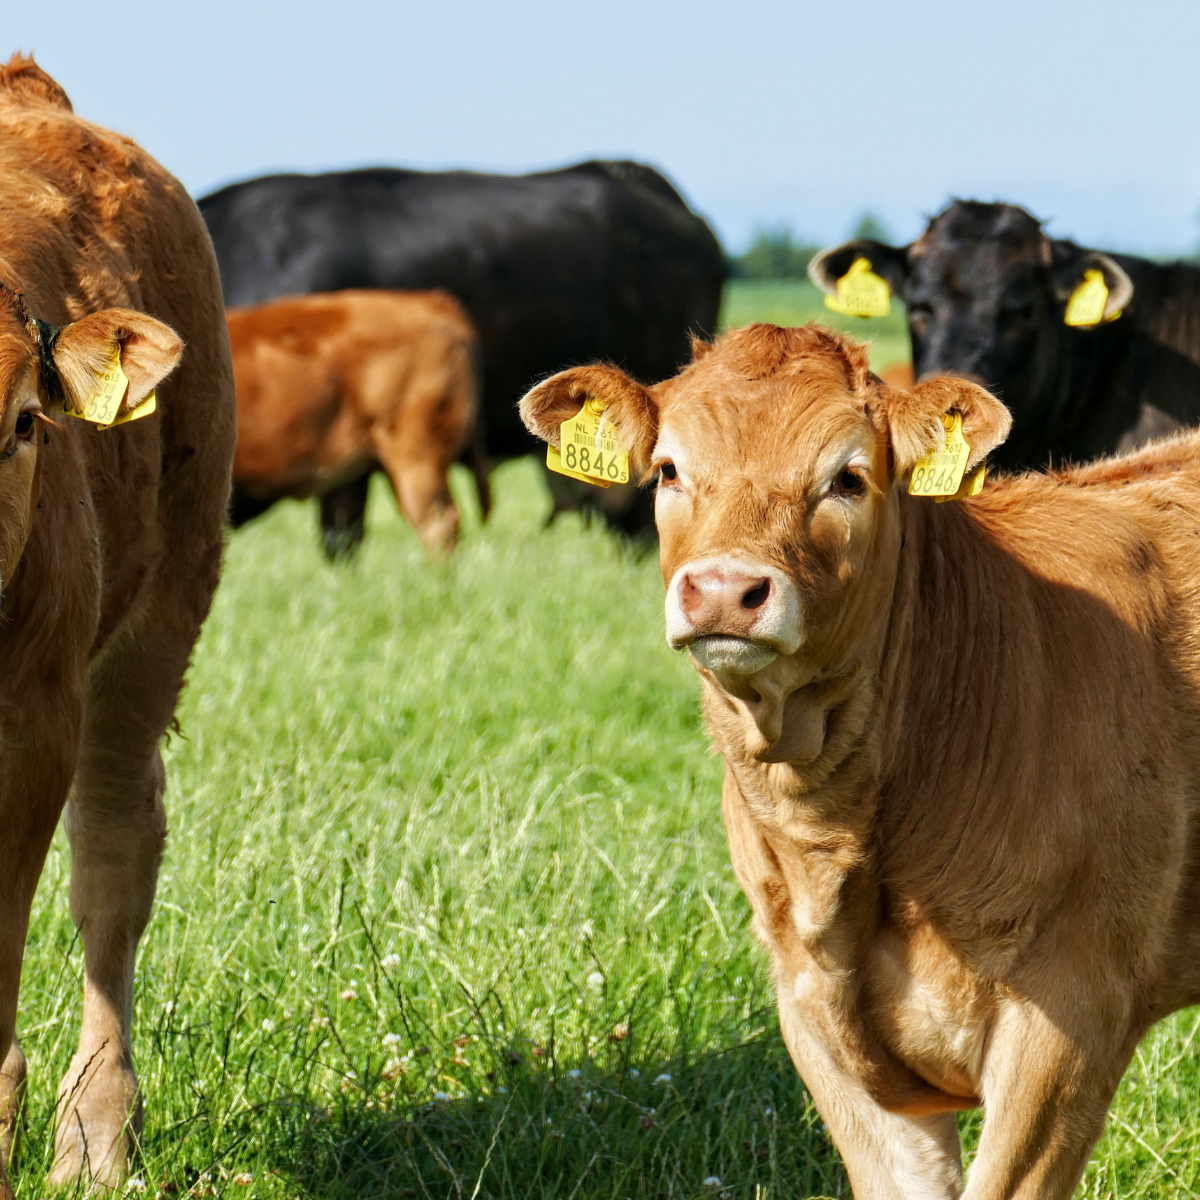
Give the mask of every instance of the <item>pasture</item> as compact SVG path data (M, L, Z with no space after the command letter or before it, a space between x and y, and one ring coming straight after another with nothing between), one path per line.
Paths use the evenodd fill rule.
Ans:
M168 756L170 833L154 918L141 945L135 1036L148 1119L134 1186L148 1196L550 1198L798 1197L848 1194L837 1156L781 1045L764 961L747 931L748 909L732 877L719 810L720 763L709 754L691 668L664 645L657 563L574 516L542 528L548 503L531 459L498 470L494 518L481 529L463 472L453 481L466 516L463 546L449 565L431 564L376 478L363 553L352 567L329 567L318 548L315 505L283 504L230 539L223 583L197 652ZM1087 1197L1190 1197L1200 1190L1200 1071L1193 1046L1200 1023L1194 1010L1164 1023L1146 1040L1124 1082L1082 1188ZM77 1036L81 955L66 909L69 850L58 837L39 891L27 950L20 1034L31 1065L26 1138L15 1181L20 1198L44 1196L55 1088ZM740 284L727 299L727 319L799 319L820 304L809 284ZM905 355L896 313L874 333L878 367ZM971 1145L978 1117L962 1118Z

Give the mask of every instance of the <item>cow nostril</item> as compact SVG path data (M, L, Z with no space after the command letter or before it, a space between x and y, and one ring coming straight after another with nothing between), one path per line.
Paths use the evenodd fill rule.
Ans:
M751 610L759 608L768 598L770 591L770 579L765 579L743 595L741 605L744 609Z

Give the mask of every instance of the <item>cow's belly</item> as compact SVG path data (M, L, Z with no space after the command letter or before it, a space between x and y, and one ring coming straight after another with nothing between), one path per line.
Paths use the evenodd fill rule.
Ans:
M987 1032L994 1012L994 1000L990 989L928 928L902 934L890 929L874 946L864 974L864 1001L866 1020L885 1049L932 1085L953 1096L978 1097Z

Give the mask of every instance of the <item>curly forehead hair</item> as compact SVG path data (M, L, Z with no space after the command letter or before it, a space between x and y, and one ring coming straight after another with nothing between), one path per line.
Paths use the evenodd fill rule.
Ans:
M851 393L862 394L867 390L871 376L867 347L839 332L814 323L796 327L784 327L759 323L732 330L719 338L710 348L696 355L697 362L703 361L708 366L720 365L751 381L779 378L811 372L817 365L837 367Z

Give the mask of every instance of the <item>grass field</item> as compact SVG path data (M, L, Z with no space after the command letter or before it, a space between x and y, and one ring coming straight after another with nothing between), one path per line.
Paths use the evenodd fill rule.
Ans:
M691 668L664 646L657 564L571 516L543 529L548 502L529 459L496 472L497 510L485 530L472 517L453 563L430 564L377 479L364 553L352 568L330 568L318 553L314 507L287 503L231 538L224 580L197 653L168 760L172 836L139 966L135 1045L148 1108L140 1175L148 1196L550 1198L801 1197L848 1194L840 1163L782 1048L762 959L747 931L748 909L733 880L719 814L719 762L709 754ZM1087 1197L1187 1197L1200 1190L1200 1088L1194 1011L1163 1024L1141 1048L1085 1180ZM29 940L20 1030L32 1070L26 1143L15 1181L23 1200L45 1196L54 1091L78 1031L81 955L66 911L68 852L60 838L48 861ZM972 1145L979 1119L962 1120Z

